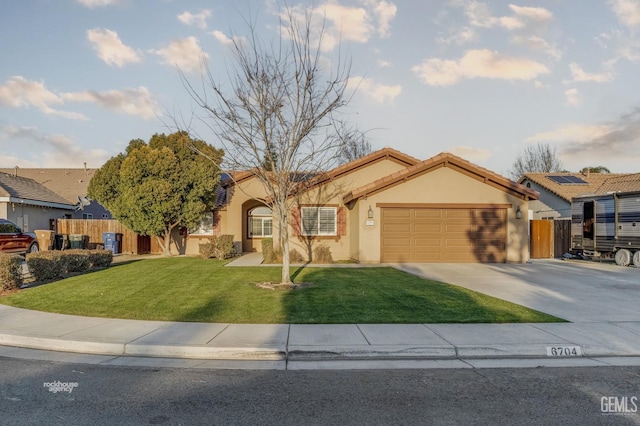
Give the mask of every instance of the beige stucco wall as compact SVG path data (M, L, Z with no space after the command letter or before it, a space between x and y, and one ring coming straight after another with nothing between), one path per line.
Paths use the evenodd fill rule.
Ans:
M263 185L253 177L232 187L231 192L228 196L229 202L225 209L219 211L221 223L220 233L225 234L233 234L236 241L244 241L243 247L244 251L261 251L261 238L247 238L247 211L261 204L252 199L257 198L262 199L266 197ZM343 206L342 199L345 194L356 188L405 168L406 167L392 160L384 158L360 169L355 170L320 187L305 193L295 201L302 205L329 205L339 207ZM340 237L317 237L310 241L302 237L296 237L297 232L290 227L289 231L291 249L295 249L305 257L315 246L322 244L329 247L335 260L345 260L352 257L351 248L352 229L350 229L352 213L347 210L347 235ZM187 242L188 253L192 252L196 254L198 250L197 243ZM274 220L274 239L278 234L278 226ZM352 241L357 244L357 239Z
M362 263L379 263L381 251L380 242L380 224L381 210L377 203L414 203L497 204L511 204L512 208L507 208L507 262L521 263L529 260L529 243L527 214L528 206L527 202L449 168L443 167L368 197L368 199L360 199L356 205L358 220L359 241L357 255L352 257ZM371 226L366 225L368 206L373 208L375 225ZM523 219L516 219L515 212L519 205L523 215Z
M8 220L14 223L20 227L26 232L32 232L35 230L49 230L50 225L48 220L66 217L65 213L71 214L73 210L67 210L52 208L43 208L43 207L14 203L0 203L0 217Z

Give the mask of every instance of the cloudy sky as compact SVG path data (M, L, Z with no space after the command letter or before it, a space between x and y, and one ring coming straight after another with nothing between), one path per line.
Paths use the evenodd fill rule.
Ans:
M423 159L447 150L499 173L507 174L516 155L529 144L547 143L556 148L566 168L574 171L588 165L605 165L614 172L640 172L640 0L543 0L516 2L461 0L438 1L382 0L315 0L313 12L326 17L326 42L322 50L329 65L339 46L352 59L352 86L358 88L346 113L369 137L374 149L389 146ZM148 139L153 133L174 131L174 119L192 125L200 137L215 145L217 141L194 117L201 114L183 86L178 69L193 83L200 83L200 59L205 57L213 75L222 79L231 63L229 45L233 37L247 36L246 17L255 21L261 39L274 38L282 3L271 0L26 0L0 2L0 167L83 167L98 167L125 148L132 138ZM294 8L304 5L292 0Z

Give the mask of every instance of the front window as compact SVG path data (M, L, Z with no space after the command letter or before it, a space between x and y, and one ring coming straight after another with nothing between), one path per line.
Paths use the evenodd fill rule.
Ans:
M335 236L337 227L336 224L336 213L337 209L334 207L301 207L302 231L302 235L313 236Z
M205 213L199 225L189 230L189 234L194 235L214 235L213 212L210 211Z
M248 231L249 238L272 237L273 231L272 210L264 205L253 209L249 212Z

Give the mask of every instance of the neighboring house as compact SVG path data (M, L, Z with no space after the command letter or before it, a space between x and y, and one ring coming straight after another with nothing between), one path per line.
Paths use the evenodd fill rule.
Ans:
M622 190L628 177L633 175L626 174L574 173L562 173L551 172L547 173L529 173L520 178L519 183L540 193L539 199L528 203L533 215L530 219L571 219L571 202L573 198L581 195L602 193L603 188L608 187L615 191ZM612 189L617 187L622 189Z
M88 185L90 181L97 169L81 168L21 168L18 167L9 169L5 168L0 168L0 172L15 175L32 179L64 198L71 205L78 206L81 198L86 198ZM101 205L95 201L90 201L90 203L81 209L74 209L67 213L67 218L80 219L112 219L111 214Z
M597 189L596 194L601 195L612 193L631 192L635 192L640 191L640 173L636 173L634 174L629 174L613 176L605 180L601 186Z
M0 217L13 222L25 231L31 232L37 229L49 230L53 228L52 220L72 214L75 208L73 204L69 202L64 198L32 179L0 172Z
M423 162L390 148L386 148L309 179L303 191L295 194L296 207L290 212L290 246L308 259L319 244L330 248L334 260L353 260L363 263L400 262L526 262L529 258L528 223L526 216L530 200L538 200L537 192L449 153L442 153ZM245 251L261 251L261 240L266 237L276 237L278 233L269 208L264 203L266 196L263 186L250 172L240 172L223 184L222 204L207 218L196 234L190 234L186 240L186 254L197 253L202 236L217 234L232 234Z

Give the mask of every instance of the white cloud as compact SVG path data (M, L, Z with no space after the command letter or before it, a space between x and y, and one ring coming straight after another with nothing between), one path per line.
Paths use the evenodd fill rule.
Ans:
M489 159L492 155L490 151L484 149L467 146L454 146L448 150L453 154L473 162L483 162Z
M54 115L72 119L81 120L88 119L83 114L79 113L61 110L53 108L52 105L62 105L64 102L61 97L47 89L43 82L30 81L21 76L15 76L8 79L4 85L0 86L0 103L13 108L26 108L33 106L48 115Z
M108 6L117 4L119 0L77 0L77 2L87 7L91 8Z
M525 46L531 50L544 53L556 60L561 59L562 53L557 47L552 45L548 42L542 38L537 36L516 36L511 39L514 43Z
M579 92L576 88L567 89L564 93L567 104L571 105L572 106L576 106L580 104L580 101Z
M142 57L131 48L122 43L117 33L111 30L96 28L87 31L87 38L92 44L93 48L97 51L100 58L109 65L114 65L120 68L129 63L137 63L142 61Z
M476 1L472 1L465 5L464 11L471 25L483 28L487 28L500 27L510 31L524 28L532 24L543 24L552 19L553 14L546 9L537 7L523 7L510 4L509 7L514 14L511 16L492 16L492 15L486 3Z
M547 132L539 133L527 139L528 142L539 142L546 141L563 143L562 153L567 157L583 161L587 159L594 162L598 162L602 159L610 160L615 159L628 162L635 167L640 159L640 107L636 107L629 113L623 115L608 123L593 125L578 124L566 126Z
M527 7L517 6L510 3L509 8L518 16L523 17L529 19L533 21L542 22L548 22L553 18L553 14L548 10L543 8L537 7Z
M241 45L246 43L246 38L237 36L229 37L225 34L218 30L216 30L210 33L222 44L229 46L233 45L235 43Z
M551 131L538 133L526 139L525 141L534 143L543 142L561 142L576 141L581 143L599 138L611 131L610 127L606 125L592 125L572 124L574 125L563 126Z
M20 141L21 144L30 146L33 154L33 159L18 158L11 156L0 156L0 163L15 165L22 167L82 167L85 161L89 167L99 167L106 162L110 156L104 149L86 149L80 146L70 137L60 134L42 134L34 127L20 127L12 125L0 126L0 141Z
M197 38L193 37L187 37L189 38L174 40L168 46L162 49L153 51L152 52L158 55L162 58L162 63L169 65L178 67L180 70L188 72L198 72L201 68L201 61L208 58L208 54L201 49Z
M458 60L450 60L434 58L425 59L421 64L413 66L412 70L424 83L436 86L448 86L458 83L461 79L486 78L512 80L531 80L542 74L548 74L549 70L546 66L540 63L526 58L509 56L485 49L483 50L472 50L465 52L464 56Z
M473 41L477 39L477 34L472 28L468 27L463 27L458 29L453 30L446 36L441 36L436 39L436 43L447 45L461 45Z
M115 90L99 92L95 91L89 91L70 93L65 93L61 96L66 100L78 102L86 102L95 104L112 111L119 112L123 112L127 114L140 117L144 119L151 119L155 117L159 114L159 108L154 99L146 87L139 87L137 88L130 88L119 91Z
M564 83L583 82L597 82L599 83L612 81L614 77L614 73L611 71L606 71L599 73L590 73L586 72L576 63L571 63L569 66L572 78L569 80L565 80Z
M640 27L640 3L636 0L610 0L610 4L619 21L625 26L631 29L638 27Z
M398 85L390 86L377 83L372 79L360 77L353 77L349 79L348 86L349 88L357 90L372 98L377 103L391 102L402 92L402 86Z
M385 38L390 36L390 24L397 12L397 6L393 3L383 0L379 1L373 0L367 0L367 4L372 8L378 24L377 31L380 37Z
M375 32L382 38L390 36L390 23L397 11L396 4L383 0L361 0L362 7L346 6L332 0L328 0L311 9L302 4L294 7L280 10L280 17L286 25L290 19L289 12L297 23L303 23L306 15L310 13L312 17L313 27L316 37L323 31L322 46L322 51L331 51L343 41L362 43L368 42Z
M377 61L378 67L383 68L389 68L393 66L393 65L390 61L383 59L378 59Z
M206 21L211 15L211 10L205 9L200 12L195 14L188 11L182 13L177 16L180 21L181 22L186 25L192 25L204 30L208 27Z

